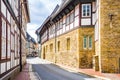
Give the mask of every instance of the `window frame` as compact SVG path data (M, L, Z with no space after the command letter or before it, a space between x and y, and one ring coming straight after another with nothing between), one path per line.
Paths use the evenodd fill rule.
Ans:
M75 18L75 11L71 12L70 16L69 21L70 24L74 22Z
M63 18L62 20L61 18L60 23L59 29L62 29L63 27Z
M92 36L90 36L88 37L88 47L89 47L89 49L92 49ZM91 41L90 40L91 40ZM91 43L90 42L91 42ZM91 45L91 46L90 45Z
M92 7L91 3L84 3L86 4L82 4L82 10L81 8L82 12L82 17L91 17L92 12L91 14L92 11L91 7ZM87 15L88 13L87 8L88 10L87 6L88 7L89 5L89 15ZM85 16L84 13L84 6L85 8Z
M84 36L83 39L83 48L86 49L87 49L87 36ZM86 42L85 40L86 38ZM86 48L85 46L86 44Z
M67 15L66 18L66 26L70 24L70 15Z
M7 60L7 49L6 48L7 48L7 23L6 20L4 18L1 18L2 24L1 25L3 25L1 26L2 32L1 32L1 54L0 54L1 55L0 58L1 60ZM4 55L3 54L2 52L6 53ZM2 50L4 49L5 51ZM4 45L4 46L3 46ZM4 48L5 48L5 49Z

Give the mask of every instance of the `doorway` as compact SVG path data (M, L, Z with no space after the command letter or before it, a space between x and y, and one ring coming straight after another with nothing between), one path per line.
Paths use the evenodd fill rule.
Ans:
M45 59L45 48L44 46L43 53L43 59Z

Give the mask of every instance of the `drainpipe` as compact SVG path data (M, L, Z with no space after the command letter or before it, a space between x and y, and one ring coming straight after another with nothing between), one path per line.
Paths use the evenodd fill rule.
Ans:
M19 26L20 30L20 64L19 62L20 66L20 73L22 70L22 5L28 3L26 2L20 2L20 0L19 1L19 15L20 15L19 19L20 25L19 23L20 28ZM21 19L20 20L20 18L21 18Z
M18 10L19 20L19 26L20 36L19 41L20 41L19 45L20 49L19 54L20 58L19 61L20 69L20 73L22 70L22 60L21 53L22 55L21 50L21 41L22 43L21 38L21 15L22 17L21 12L22 8L21 10L21 5L20 0L18 0L19 7L18 5L19 11Z
M56 30L57 27L55 25L55 64L56 62L56 42L57 32L57 28Z

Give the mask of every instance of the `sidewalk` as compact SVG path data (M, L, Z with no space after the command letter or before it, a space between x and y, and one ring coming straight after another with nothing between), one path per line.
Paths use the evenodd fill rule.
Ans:
M107 80L120 80L120 74L106 73L101 73L98 71L93 70L95 69L79 69L80 72L85 73L89 75L93 75L92 76L96 77Z
M21 72L16 76L14 80L41 80L41 79L37 73L32 70L32 68L31 64L29 64L27 63L24 67L22 71L23 72Z
M14 80L30 80L29 69L29 64L26 64L23 68L22 72L21 72L16 76Z
M99 71L95 71L94 69L81 69L71 68L71 67L58 64L56 64L62 68L67 69L69 71L71 71L79 73L79 72L84 74L88 74L87 75L99 78L102 80L120 80L120 74L104 73L100 73Z

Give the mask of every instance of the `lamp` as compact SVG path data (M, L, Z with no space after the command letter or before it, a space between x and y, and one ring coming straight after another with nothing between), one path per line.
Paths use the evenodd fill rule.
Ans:
M110 13L108 14L110 21L112 21L114 15Z

